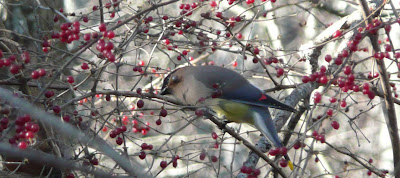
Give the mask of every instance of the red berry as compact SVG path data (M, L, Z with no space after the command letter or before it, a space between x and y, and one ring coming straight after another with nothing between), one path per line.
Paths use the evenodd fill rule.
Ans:
M146 153L142 151L141 153L140 151L139 158L143 160L144 159L146 158Z
M168 113L167 114L167 110L166 110L163 108L162 108L159 115L162 117L166 117Z
M327 113L328 116L332 116L333 114L333 110L332 109L328 109L326 113Z
M19 73L20 71L20 66L16 64L13 64L12 66L11 64L10 71L13 75L14 73L14 75Z
M52 108L54 113L58 114L59 112L60 114L61 108L62 107L55 105L57 106L53 106L53 108Z
M88 63L85 62L81 64L81 68L84 70L90 69L89 68L89 67Z
M35 70L36 71L32 71L31 76L32 79L38 79L40 76L39 72Z
M331 125L334 129L338 130L340 126L340 124L336 121L332 121Z
M160 163L160 167L163 169L167 167L168 163L165 161L161 161Z
M321 143L325 143L325 136L324 135L320 135L317 137L317 141L318 139Z
M372 172L369 170L368 169L367 175L370 176L372 175Z
M42 68L43 69L39 69L39 72L38 70L40 77L44 77L46 74L46 70Z
M18 143L18 148L23 150L26 149L28 145L25 141L20 141L22 142Z
M341 65L343 63L342 58L338 58L340 57L336 58L334 62L335 62L336 65Z
M137 88L136 91L140 96L142 93L142 89L141 88Z
M325 56L325 61L329 63L332 59L332 56L328 54L328 55Z
M216 1L211 1L210 6L212 7L216 7L217 5Z
M107 28L105 23L101 23L99 26L100 33L101 32L105 32Z
M142 135L147 135L148 130L144 129L142 129L141 132Z
M116 142L118 145L122 145L123 141L124 140L120 137L119 136L116 140Z
M249 4L253 4L254 2L254 0L246 0L246 3Z
M115 36L115 35L114 31L107 31L106 34L106 36L110 39L114 38Z
M384 47L386 52L388 52L392 51L392 48L390 44L385 44Z
M85 41L89 41L91 38L91 34L89 33L85 34L84 34L83 38Z
M277 76L280 76L284 74L284 69L280 68L278 68L277 71Z
M328 83L328 79L327 76L322 76L322 78L321 76L319 80L321 84L327 84Z
M343 71L345 75L350 75L352 71L351 66L345 66L345 69L344 67Z
M211 155L211 161L213 162L217 162L218 160L218 158L217 157L213 155L212 157Z
M195 112L196 116L200 117L204 115L204 111L201 109L197 109Z
M346 107L347 104L345 100L342 100L340 104L341 107Z
M269 154L269 155L274 156L278 155L280 153L279 148L272 148L274 149L270 149Z
M139 100L137 103L137 107L140 108L142 108L144 105L144 101L143 100Z
M336 30L332 36L334 38L340 37L342 35L342 31L338 30L337 31Z
M30 139L32 139L34 137L34 133L31 131L27 131L25 134L25 138Z
M259 54L260 50L256 47L257 48L254 48L253 52L255 53L253 54L257 54L255 55Z
M244 36L240 33L237 33L236 37L239 39L242 39L243 37Z
M38 124L34 123L35 124L30 124L32 125L28 128L26 128L34 133L37 133L38 132L40 128Z
M67 82L71 84L74 83L74 79L73 76L68 76L67 78Z
M65 115L64 114L63 119L65 122L69 122L70 120L70 116L69 115Z
M314 95L314 103L319 103L321 101L322 97L322 96L319 92L315 92Z
M232 64L233 67L237 67L238 66L238 62L236 61L235 60Z
M300 148L301 146L301 142L299 141L297 141L293 146L294 149L296 150Z
M168 20L168 16L166 15L165 15L161 18L164 20Z
M287 149L286 147L282 147L280 148L279 149L280 155L286 155L288 150Z
M310 81L310 77L308 76L303 76L302 79L303 84L304 83L308 83Z
M206 153L205 152L201 152L200 156L200 160L204 160L206 156Z
M212 132L212 137L215 141L218 137L218 135L214 132Z
M52 98L50 97L54 96L54 91L46 91L45 94L46 99L47 98Z
M287 167L288 163L288 161L282 158L279 162L280 166L283 167Z
M346 49L341 52L342 57L348 57L349 53Z

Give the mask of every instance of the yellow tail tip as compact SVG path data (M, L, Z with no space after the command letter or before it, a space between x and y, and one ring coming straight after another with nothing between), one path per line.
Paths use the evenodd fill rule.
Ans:
M289 160L288 161L288 165L289 167L293 172L294 168L293 163Z

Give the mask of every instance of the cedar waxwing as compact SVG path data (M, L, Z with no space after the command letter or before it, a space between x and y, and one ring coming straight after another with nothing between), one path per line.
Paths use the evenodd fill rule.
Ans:
M164 80L160 95L171 94L184 103L195 106L205 106L217 113L219 117L224 117L229 121L240 123L248 123L253 125L267 137L273 144L277 148L284 147L279 138L273 121L268 109L269 107L293 112L297 112L294 108L284 104L272 98L256 87L238 73L222 67L212 66L189 66L187 67L179 68L171 72ZM287 155L283 155L289 163L289 167L293 170L293 166Z

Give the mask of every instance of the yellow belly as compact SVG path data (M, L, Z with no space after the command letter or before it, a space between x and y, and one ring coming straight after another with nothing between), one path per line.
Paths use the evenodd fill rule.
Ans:
M214 99L213 104L209 107L213 110L221 117L221 116L225 116L227 120L239 123L248 123L253 124L249 110L250 108L248 105L223 99Z

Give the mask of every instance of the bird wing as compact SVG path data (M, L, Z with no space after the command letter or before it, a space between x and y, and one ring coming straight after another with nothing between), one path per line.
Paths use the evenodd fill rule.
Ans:
M263 92L259 89L249 83L248 83L241 86L233 86L231 87L227 86L227 87L223 89L222 96L221 98L226 99L245 104L257 106L274 108L287 111L294 112L298 112L294 108L281 102L277 100L276 100Z

